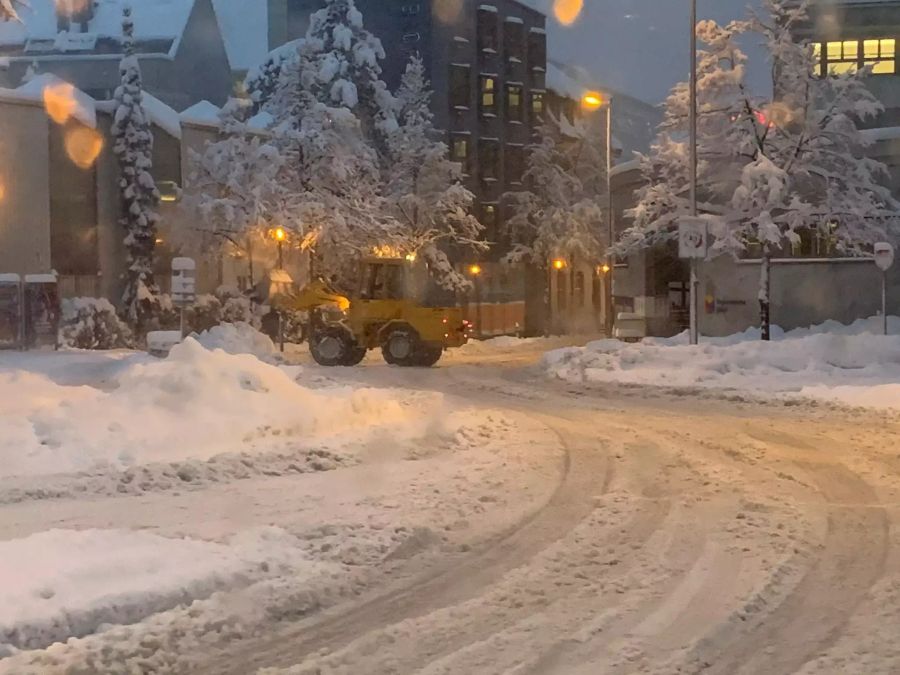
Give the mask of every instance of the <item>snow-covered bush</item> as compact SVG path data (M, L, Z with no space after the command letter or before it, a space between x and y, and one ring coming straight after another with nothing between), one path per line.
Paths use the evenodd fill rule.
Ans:
M129 328L119 317L114 306L107 299L82 297L73 299L62 300L62 319L60 329L60 342L63 347L96 350L106 350L131 347L133 343L133 336Z

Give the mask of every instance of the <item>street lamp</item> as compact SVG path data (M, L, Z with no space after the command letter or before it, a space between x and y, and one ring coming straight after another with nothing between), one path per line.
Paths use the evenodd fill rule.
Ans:
M480 338L483 336L482 331L482 309L481 300L480 277L483 273L483 269L479 264L475 263L468 266L468 274L472 277L475 297L476 309L476 335Z
M278 269L284 269L283 258L283 244L287 237L287 232L281 227L277 227L272 233L272 237L277 241L278 259Z
M690 184L690 213L693 218L698 217L698 197L697 193L698 175L698 84L697 61L697 0L691 0L690 53L690 90L689 133L690 155L689 166ZM699 285L698 260L692 257L690 264L690 344L695 345L699 344Z
M562 259L556 259L551 262L554 270L561 271L565 269L567 265L566 261Z
M606 108L606 185L608 205L607 213L608 229L608 245L605 266L609 268L609 272L606 276L606 312L605 323L607 335L611 336L614 328L615 316L613 289L613 274L614 260L611 252L615 241L615 229L612 187L613 150L612 137L612 97L595 91L589 91L583 95L581 104L583 109L588 112L593 112L602 108Z

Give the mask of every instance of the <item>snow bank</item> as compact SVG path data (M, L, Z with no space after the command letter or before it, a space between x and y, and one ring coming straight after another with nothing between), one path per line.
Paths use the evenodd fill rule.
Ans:
M900 335L884 336L871 332L880 323L874 319L845 326L833 323L789 332L776 331L776 339L769 343L761 342L756 330L722 339L704 339L699 346L689 346L683 335L669 340L649 339L637 344L608 340L593 342L582 348L569 348L547 352L542 363L545 371L553 377L575 382L609 382L676 387L708 387L731 388L763 392L789 392L856 405L900 408ZM893 318L893 327L900 330L900 320Z
M470 341L459 349L464 353L473 354L480 354L497 353L516 349L534 345L544 338L520 338L509 336L501 336L481 341L475 340Z
M62 387L43 375L17 371L0 372L0 477L73 472L104 466L124 468L156 462L172 462L187 459L205 460L224 453L277 451L298 442L384 427L397 434L423 425L422 411L401 403L397 395L370 389L311 390L300 385L282 369L263 363L251 355L231 355L221 350L209 351L191 337L173 349L167 360L132 363L111 375L106 392L89 387Z
M218 325L194 337L201 345L210 350L220 349L230 354L250 354L262 359L273 356L276 351L275 345L269 337L257 330L249 324L241 322L242 323L226 323Z
M279 528L263 528L237 534L227 545L188 539L172 539L141 531L105 530L48 530L25 538L0 542L0 631L0 654L11 646L19 649L44 647L54 642L91 633L104 624L132 623L154 613L210 595L213 591L247 584L255 578L289 570L293 576L313 569L292 537Z

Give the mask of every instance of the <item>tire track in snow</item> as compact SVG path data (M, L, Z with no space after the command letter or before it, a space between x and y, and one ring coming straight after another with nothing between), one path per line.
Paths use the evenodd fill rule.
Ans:
M572 437L545 415L530 409L530 414L548 424L556 432L565 451L561 482L546 505L510 530L473 554L452 561L421 581L381 595L348 610L293 625L261 641L235 645L235 649L214 658L199 672L220 675L243 675L263 667L286 667L300 662L307 655L323 649L334 650L369 632L403 620L414 618L473 597L511 570L525 563L545 547L562 537L594 509L596 496L608 490L612 475L611 460L605 452L573 450Z
M888 546L889 524L887 511L859 503L875 504L878 500L872 489L855 474L842 465L799 462L799 466L819 489L828 506L828 526L826 536L813 562L797 584L777 606L742 620L736 617L698 643L690 660L697 672L706 675L729 675L742 674L790 675L833 643L868 591L883 574Z

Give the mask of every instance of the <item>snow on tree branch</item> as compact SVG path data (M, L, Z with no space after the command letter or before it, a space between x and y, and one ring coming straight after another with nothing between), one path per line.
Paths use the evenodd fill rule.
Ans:
M152 174L152 160L153 138L150 124L144 109L141 70L134 48L134 27L130 8L126 6L123 12L123 40L124 54L119 67L121 82L114 94L115 110L112 128L113 150L119 162L119 183L122 207L120 222L126 232L125 241L128 267L125 274L122 304L125 315L133 324L141 325L151 313L159 291L154 279L153 264L159 217L155 209L159 201L159 195Z

